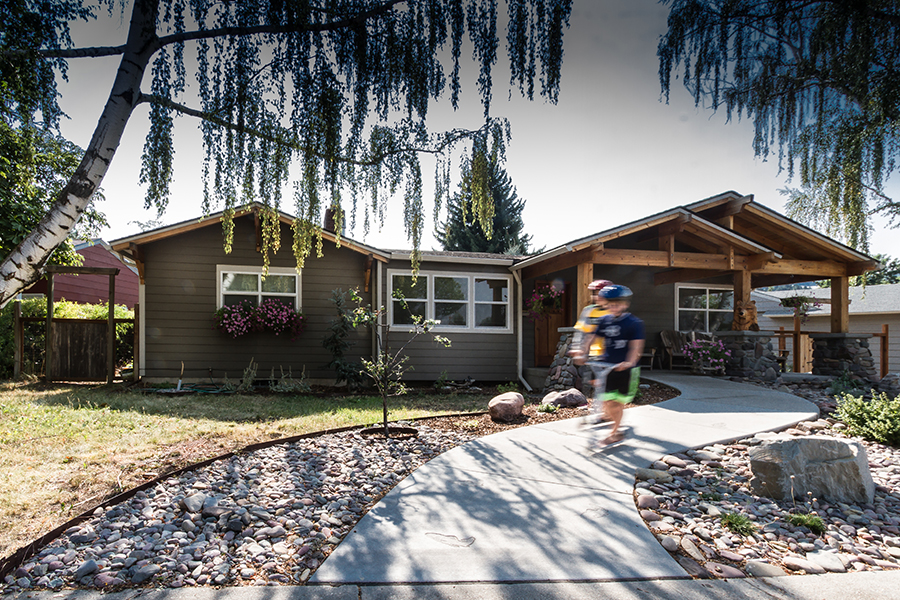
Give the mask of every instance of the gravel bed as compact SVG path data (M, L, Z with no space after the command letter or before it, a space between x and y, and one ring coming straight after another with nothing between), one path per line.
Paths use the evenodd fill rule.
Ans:
M876 490L873 504L828 503L825 499L810 498L805 501L778 501L753 495L749 483L751 477L748 448L774 435L761 434L729 444L721 444L662 457L650 468L666 471L673 479L665 483L652 480L636 481L635 502L641 515L662 544L692 576L718 578L858 571L875 571L900 568L900 449L848 437L843 424L830 417L802 423L781 433L792 436L823 435L856 440L864 445ZM828 414L836 405L826 384L770 386L805 397L818 405L823 414ZM750 535L737 535L722 523L722 516L729 513L745 516L756 530ZM825 531L817 535L806 526L790 524L791 513L804 513L820 517Z
M91 588L109 590L131 587L225 586L303 584L358 520L387 492L413 470L436 455L479 436L463 431L442 431L419 425L417 437L404 438L363 437L356 431L325 435L280 445L218 461L179 477L172 477L112 508L96 510L93 518L71 528L3 581L3 593L32 589Z

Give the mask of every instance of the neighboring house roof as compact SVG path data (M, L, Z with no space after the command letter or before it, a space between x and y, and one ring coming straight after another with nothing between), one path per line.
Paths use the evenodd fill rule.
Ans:
M900 313L900 284L884 284L882 285L857 286L849 288L849 313L874 315L879 314L895 314ZM768 291L764 292L754 291L752 295L753 299L757 300L757 307L760 312L771 318L793 318L793 309L780 306L780 299L799 295L812 298L831 299L831 288L817 288L790 290ZM819 317L830 316L830 304L822 304L817 308L812 308L808 314L809 317Z

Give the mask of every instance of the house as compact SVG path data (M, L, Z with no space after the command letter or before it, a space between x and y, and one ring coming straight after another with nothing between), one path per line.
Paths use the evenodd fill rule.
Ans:
M101 239L79 241L75 245L75 251L83 257L82 267L103 268L115 268L120 270L115 277L115 304L124 305L131 309L137 303L139 279L136 267L112 249L110 245ZM81 303L106 303L109 297L109 277L105 275L86 274L76 275L56 274L54 278L54 301L64 300ZM43 278L22 293L24 297L46 296L47 291L47 280Z
M849 332L863 334L880 334L885 325L888 329L888 364L895 367L900 364L900 284L849 287ZM778 330L782 327L789 332L794 331L794 310L781 305L781 299L799 296L818 300L818 306L813 304L804 322L798 324L803 332L829 332L831 312L830 297L831 290L827 288L811 287L800 290L754 291L752 297L756 301L759 312L759 324L761 329ZM869 341L872 354L880 357L883 338L874 336ZM787 351L792 349L792 341L789 335L786 340Z
M281 252L271 258L270 276L282 277L286 296L308 319L306 329L296 342L257 332L234 341L212 327L212 313L230 300L229 282L240 274L254 300L265 297L259 242L258 206L236 212L233 251L224 254L219 214L115 240L111 247L136 262L140 275L140 371L148 380L178 378L202 380L239 377L252 358L258 362L260 376L284 366L296 374L304 369L311 381L334 379L326 365L332 357L321 346L335 313L331 300L333 290L358 288L366 303L386 307L392 345L404 341L409 319L392 293L402 291L412 312L442 321L436 330L452 340L447 349L422 336L409 346L409 380L433 381L442 376L490 381L524 381L527 368L547 369L554 357L562 328L569 326L589 299L588 283L596 278L610 279L634 289L633 311L645 321L650 346L656 344L661 329L696 329L710 331L730 327L734 298L748 299L752 288L830 278L835 311L830 321L832 331L845 331L847 278L878 267L878 262L754 202L752 197L729 192L573 241L531 257L423 251L418 278L413 277L410 252L377 249L342 237L340 245L324 243L322 257L310 257L298 273L292 254ZM530 297L536 287L550 284L562 291L561 310L533 323L525 318L522 299ZM353 354L370 356L375 342L367 332L357 332ZM291 216L279 214L282 239L289 240ZM334 243L336 235L326 230L324 239Z

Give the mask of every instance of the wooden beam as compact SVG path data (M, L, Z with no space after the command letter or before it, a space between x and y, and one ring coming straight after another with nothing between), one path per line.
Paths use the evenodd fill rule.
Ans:
M145 265L143 252L141 246L131 242L128 249L132 260L134 260L137 270L138 270L139 280L141 284L145 284Z
M753 201L753 194L741 197L732 199L724 203L705 211L699 211L704 218L715 221L741 213L744 207Z
M747 268L751 271L756 271L764 267L764 266L777 260L775 252L768 252L753 255L747 258Z
M631 266L667 267L692 268L704 268L712 270L728 270L728 257L723 254L718 254L675 252L674 259L670 260L669 253L660 251L617 249L605 249L593 254L593 263L598 264L610 264Z
M76 267L52 265L45 268L46 273L61 274L90 275L116 275L120 272L118 268L108 267Z
M560 255L534 265L522 269L522 275L523 279L530 279L540 277L561 270L573 267L586 262L591 262L593 251L591 247L587 247L582 249Z
M674 269L674 270L658 272L654 274L654 284L656 286L689 281L694 281L712 278L730 274L730 271L713 271L706 269Z
M673 233L659 238L659 250L666 253L669 257L669 266L674 268L675 241L675 237Z
M870 261L860 261L847 264L847 276L857 276L869 271L878 270L883 266L877 261L874 260Z
M672 235L683 232L687 224L690 223L693 217L689 214L681 214L667 222L658 226L658 235L661 237Z
M829 261L789 260L781 259L764 265L758 269L753 269L754 272L769 274L816 275L820 278L841 277L846 275L846 264Z
M751 274L749 270L741 270L739 271L735 271L733 277L734 299L735 303L739 301L746 303L750 301L750 294L752 290L751 285Z
M591 292L588 286L593 280L593 272L594 266L592 262L585 262L577 265L576 284L576 311L579 315L583 309L591 303Z
M849 333L849 277L833 277L831 280L831 333Z

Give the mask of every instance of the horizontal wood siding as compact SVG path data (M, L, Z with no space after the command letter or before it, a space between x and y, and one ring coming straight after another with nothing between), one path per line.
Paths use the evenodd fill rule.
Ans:
M437 332L452 341L448 349L434 342L431 336L425 333L407 347L408 363L411 368L403 378L410 381L435 381L443 375L452 380L460 380L470 376L477 381L504 382L517 380L516 361L517 357L516 318L515 308L517 296L516 284L507 266L438 262L423 262L420 267L421 272L445 272L493 275L510 277L510 287L513 328L512 333L481 333ZM383 302L388 302L390 297L388 269L410 270L410 261L394 261L383 267L384 278L382 292ZM388 335L391 348L400 346L409 339L409 334L401 331L393 331Z
M183 360L185 379L220 379L227 374L230 380L239 380L252 357L259 365L257 378L268 378L273 368L277 377L281 368L299 378L304 369L309 379L333 379L334 372L324 367L332 358L321 344L336 313L331 300L333 289L358 287L367 302L372 294L362 293L366 256L353 251L323 242L323 258L309 257L301 273L301 302L306 321L305 329L296 341L268 332L253 333L234 339L213 329L213 313L216 309L217 296L216 265L262 266L262 257L255 249L256 240L252 217L236 220L233 250L229 255L224 254L222 232L218 226L205 227L143 246L145 265L146 368L144 375L155 378L178 378ZM290 228L282 226L281 250L271 258L271 267L295 267L291 250ZM371 339L367 332L353 333L356 344L347 358L352 360L371 353Z

